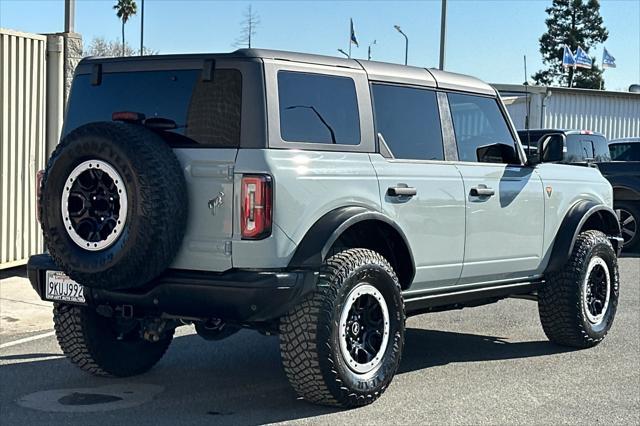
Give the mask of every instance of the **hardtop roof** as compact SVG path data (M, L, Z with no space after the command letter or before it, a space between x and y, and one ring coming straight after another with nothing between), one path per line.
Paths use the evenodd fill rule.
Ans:
M186 62L192 66L202 61L210 59L217 60L232 59L269 59L338 67L365 71L371 80L391 82L478 93L492 96L496 96L496 91L488 84L476 78L465 75L437 70L389 63L294 52L264 49L241 49L228 53L212 53L157 55L125 57L89 57L82 60L78 66L77 73L90 73L92 64L110 64L110 68L127 63L172 62Z

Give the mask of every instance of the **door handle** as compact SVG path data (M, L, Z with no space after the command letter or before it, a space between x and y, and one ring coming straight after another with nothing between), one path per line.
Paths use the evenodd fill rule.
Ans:
M495 195L495 190L486 186L487 185L481 184L476 187L472 187L470 191L470 196L483 197L489 197Z
M393 186L388 188L387 193L388 196L395 197L405 196L412 197L417 195L417 191L415 187L410 187L405 184L398 184L397 186Z

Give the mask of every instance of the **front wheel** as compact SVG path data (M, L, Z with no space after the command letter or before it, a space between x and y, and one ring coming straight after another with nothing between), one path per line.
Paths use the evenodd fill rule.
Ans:
M617 308L619 293L619 274L616 254L606 235L599 231L591 230L580 233L576 241L571 256L562 270L547 276L545 284L538 293L538 304L540 317L543 329L550 341L563 345L582 348L595 346L602 341L612 326Z
M404 342L405 319L404 308L399 281L387 260L377 253L367 249L348 249L333 256L326 261L316 290L309 295L281 320L281 352L285 373L298 395L311 402L326 405L353 407L365 405L375 401L388 387L399 365Z

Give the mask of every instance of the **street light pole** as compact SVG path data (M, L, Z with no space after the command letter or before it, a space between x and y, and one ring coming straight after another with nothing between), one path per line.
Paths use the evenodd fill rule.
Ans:
M75 0L65 0L65 12L64 33L74 33L75 9Z
M442 0L441 19L441 25L440 44L439 67L440 70L444 70L445 62L445 55L446 33L446 18L447 4L447 0Z
M140 41L140 56L144 56L144 45L143 41L144 35L144 0L141 0L141 27L140 32L141 30Z
M401 30L400 26L396 25L394 25L394 27L398 32L404 36L405 40L405 65L409 64L408 63L408 45L409 43L407 35Z
M342 49L337 49L337 51L344 55L344 56L348 58L350 57L349 54Z

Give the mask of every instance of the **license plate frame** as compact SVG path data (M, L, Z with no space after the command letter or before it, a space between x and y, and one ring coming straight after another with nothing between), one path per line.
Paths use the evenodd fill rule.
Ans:
M83 305L87 305L84 291L85 287L68 277L64 272L60 271L47 270L45 276L45 284L44 295L46 300L57 302L62 302Z

